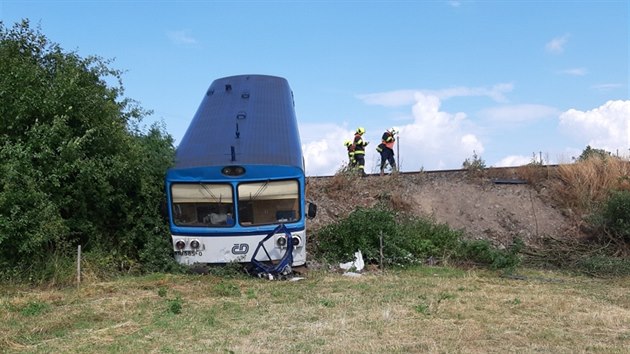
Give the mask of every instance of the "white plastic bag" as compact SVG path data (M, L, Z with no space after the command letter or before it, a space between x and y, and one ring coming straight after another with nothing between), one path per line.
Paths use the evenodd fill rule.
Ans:
M344 263L340 263L340 268L347 271L351 270L356 272L360 272L364 268L365 264L360 250L358 250L354 255L354 260L350 262Z

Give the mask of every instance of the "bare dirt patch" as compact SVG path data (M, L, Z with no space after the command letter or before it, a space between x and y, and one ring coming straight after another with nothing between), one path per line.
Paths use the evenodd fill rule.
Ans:
M549 196L549 190L542 184L525 184L497 183L497 179L484 176L473 176L468 170L446 173L425 173L388 176L372 176L361 178L353 176L339 175L328 177L308 178L307 197L318 206L318 216L309 222L312 231L345 217L358 207L372 206L380 201L388 203L396 210L405 211L463 231L466 238L490 240L497 247L508 247L515 238L520 238L528 247L537 247L545 237L561 238L574 233L573 223L560 209L556 207Z

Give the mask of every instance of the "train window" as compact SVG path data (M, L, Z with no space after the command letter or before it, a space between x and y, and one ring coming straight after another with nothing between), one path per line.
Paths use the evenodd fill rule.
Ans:
M232 226L234 223L233 194L231 185L227 184L206 183L190 184L178 183L171 185L173 222L179 226L213 227L217 226L222 227Z
M285 181L269 181L249 183L242 183L238 185L239 219L242 226L270 224L281 222L293 222L300 219L299 198L299 186L297 180L287 180Z

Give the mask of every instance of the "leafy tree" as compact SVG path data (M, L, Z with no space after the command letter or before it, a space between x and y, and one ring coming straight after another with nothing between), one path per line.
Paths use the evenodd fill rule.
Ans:
M577 161L584 161L588 160L592 158L599 158L603 160L611 156L611 153L603 149L601 149L593 148L589 145L588 144L581 154L577 159Z
M63 51L59 45L51 42L37 29L32 29L27 19L7 29L0 21L0 164L0 273L26 266L35 271L55 257L68 255L79 244L85 251L104 255L119 267L133 267L142 259L146 261L149 253L142 251L168 240L168 232L158 209L163 198L163 175L174 157L173 139L158 125L154 125L146 132L139 128L141 119L149 113L132 100L124 97L120 71L109 68L110 62L95 56L83 58L76 53Z

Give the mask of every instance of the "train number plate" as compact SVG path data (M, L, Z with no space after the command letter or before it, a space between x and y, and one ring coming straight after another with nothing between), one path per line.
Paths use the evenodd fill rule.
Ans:
M202 256L202 252L200 251L175 251L175 255L180 256Z

